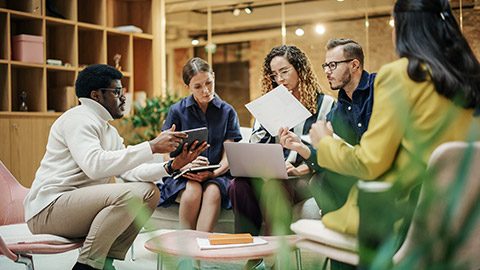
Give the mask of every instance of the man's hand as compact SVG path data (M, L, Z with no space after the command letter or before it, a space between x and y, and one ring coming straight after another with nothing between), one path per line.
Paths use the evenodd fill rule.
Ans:
M312 142L312 147L317 148L319 141L323 138L327 136L333 136L333 128L330 122L320 121L315 122L317 123L312 124L309 134Z
M200 157L199 155L208 148L211 146L205 142L199 144L197 139L189 148L188 142L187 144L186 142L181 153L176 157L175 158L172 163L172 167L174 170L178 170L188 164L195 160L195 164L204 164L206 159L206 165L208 165L208 159L204 157ZM196 165L199 166L201 165Z
M180 146L182 142L182 138L189 137L185 132L175 132L175 125L172 125L172 129L161 132L155 139L149 141L153 153L169 153L173 151Z

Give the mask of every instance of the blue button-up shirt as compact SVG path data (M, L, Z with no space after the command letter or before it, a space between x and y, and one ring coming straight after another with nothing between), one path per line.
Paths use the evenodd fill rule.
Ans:
M352 145L358 144L363 134L367 129L372 111L373 103L374 80L377 73L368 74L370 73L363 71L359 84L352 94L352 101L348 96L343 88L339 90L337 105L331 110L327 116L327 120L331 122L335 133Z
M209 104L204 114L192 95L190 95L170 107L169 111L164 124L162 130L170 129L174 123L176 126L176 130L180 131L202 127L207 127L208 131L208 142L211 146L200 155L207 157L211 164L218 164L222 158L223 152L223 142L229 139L236 141L240 141L242 137L240 131L238 116L232 106L215 96L213 100Z
M359 84L352 94L352 101L348 96L343 88L339 90L338 100L335 106L327 115L327 121L331 122L335 133L351 145L355 145L359 143L363 133L367 130L370 118L372 112L374 91L374 81L376 74L363 71ZM319 169L318 165L316 163L316 150L310 147L311 155L307 162L312 168Z

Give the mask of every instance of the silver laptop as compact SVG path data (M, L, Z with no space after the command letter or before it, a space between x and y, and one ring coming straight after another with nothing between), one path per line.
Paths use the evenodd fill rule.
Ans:
M250 143L244 143L224 142L226 154L232 176L239 177L245 177L269 179L288 179L282 146L278 144Z

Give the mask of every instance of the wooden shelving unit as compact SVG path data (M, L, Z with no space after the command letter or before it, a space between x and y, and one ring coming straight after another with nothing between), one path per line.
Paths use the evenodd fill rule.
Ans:
M34 179L34 174L43 155L50 126L61 113L53 104L62 99L54 89L74 85L77 75L86 65L101 64L116 65L113 57L117 54L121 54L120 65L124 78L121 83L134 98L134 91L146 91L149 96L153 95L154 89L153 59L152 4L155 0L55 0L56 6L63 18L59 17L47 9L46 0L0 0L0 136L3 141L0 145L0 158L19 180L28 187ZM43 36L43 55L44 63L31 63L12 60L13 45L12 38L21 34ZM118 31L115 27L133 25L142 29L144 33L130 33ZM26 91L28 112L20 111L21 100L20 95L22 91ZM69 65L55 66L46 64L46 59L57 59Z

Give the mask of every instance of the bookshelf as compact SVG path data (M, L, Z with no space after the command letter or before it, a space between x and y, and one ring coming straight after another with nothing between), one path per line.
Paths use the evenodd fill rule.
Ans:
M57 10L52 12L48 0L0 0L0 137L5 138L0 145L0 158L23 185L29 187L34 178L34 174L44 153L50 127L55 120L66 109L60 109L64 98L58 94L58 88L74 86L77 75L86 65L97 64L107 64L115 67L114 55L121 54L120 64L123 75L122 84L133 98L135 91L144 91L151 97L155 92L154 85L158 85L153 73L154 37L152 33L152 25L155 21L152 10L155 0L54 0ZM43 63L23 62L11 59L15 50L12 37L22 34L38 36L43 37ZM133 25L142 29L144 33L135 33L118 31L117 26ZM22 111L20 95L25 90L27 111ZM46 59L62 60L63 65L59 66L47 64Z

